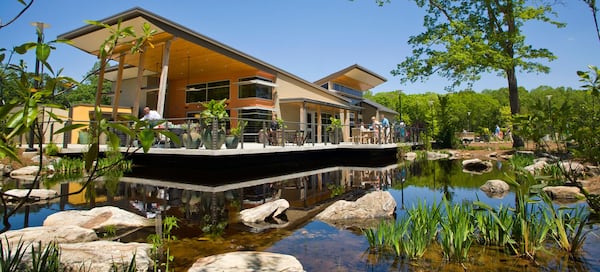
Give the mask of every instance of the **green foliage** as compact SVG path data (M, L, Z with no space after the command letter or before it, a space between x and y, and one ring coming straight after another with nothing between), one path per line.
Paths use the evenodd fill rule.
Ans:
M547 194L542 192L541 196L547 208L543 214L547 225L550 226L550 233L559 247L573 256L575 256L584 243L588 232L583 231L584 228L589 216L584 207L572 208L562 208L556 209L550 198Z
M548 72L548 67L536 62L540 59L554 60L555 56L547 49L537 49L525 43L524 37L520 31L521 27L530 21L540 21L562 26L548 17L552 12L551 7L546 5L533 6L527 5L525 1L510 1L510 4L502 2L476 1L445 1L432 3L428 1L414 0L418 6L425 9L424 25L426 29L423 33L410 37L408 43L413 46L412 54L403 61L392 74L402 76L401 82L423 80L434 73L452 80L452 87L458 86L462 83L478 80L481 73L495 71L506 72L519 67L526 72ZM516 27L507 27L511 25Z
M116 226L112 225L108 225L103 228L103 237L107 238L114 237L115 237L117 230Z
M345 192L345 188L343 187L345 186L332 184L331 183L327 185L327 188L331 191L330 196L331 197L333 198L343 194Z
M179 219L174 216L168 216L163 218L162 231L162 235L152 234L147 237L148 242L152 244L151 255L155 261L154 262L154 271L163 271L162 269L164 266L165 271L169 271L169 265L174 261L174 256L170 255L170 248L168 247L168 243L177 239L172 233L173 229L179 228L178 223Z
M48 244L42 249L42 243L38 241L38 246L31 246L31 255L32 259L31 268L27 271L36 272L58 272L63 271L60 264L60 250L59 246L56 242L52 242Z
M49 156L55 156L59 154L60 149L55 143L51 142L47 144L44 149L44 153Z
M203 102L199 103L205 108L201 113L201 117L206 125L210 125L216 119L217 123L221 121L228 117L226 110L226 103L227 99L217 100L214 99L207 102Z
M465 203L461 204L455 204L451 206L447 200L443 201L445 208L445 215L440 221L441 230L440 233L440 243L446 259L461 262L467 261L469 250L473 242L473 234L475 231L475 221L473 218L472 206Z
M8 237L5 236L5 243L0 243L0 271L8 271L6 272L15 271L20 271L21 269L20 267L23 256L25 254L26 248L23 241L21 240L15 245L11 245L9 242Z
M243 130L246 126L247 125L247 121L241 120L237 122L237 126L231 127L230 130L230 134L237 137L241 136L241 134Z
M228 224L228 220L224 220L219 222L215 220L208 214L206 214L203 218L204 223L202 227L202 230L206 236L212 239L215 239L222 236Z
M335 131L342 128L342 123L341 119L333 117L330 117L330 124L326 127L326 131L331 132Z

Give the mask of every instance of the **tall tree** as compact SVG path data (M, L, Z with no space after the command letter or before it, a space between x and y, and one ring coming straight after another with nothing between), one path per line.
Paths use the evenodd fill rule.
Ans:
M595 24L596 32L599 42L600 40L600 30L598 20L597 18L598 8L596 4L596 0L583 0L588 6L590 9L592 13L594 24Z
M538 61L542 59L552 60L556 58L549 50L542 48L535 48L525 42L525 38L520 28L529 21L539 21L562 27L562 23L556 22L549 17L553 12L551 6L546 4L532 5L532 1L520 0L466 0L462 1L444 0L413 0L418 6L425 9L424 24L426 31L418 35L410 37L408 42L413 48L412 54L399 64L392 74L401 76L401 82L423 80L434 74L450 79L452 83L448 90L465 83L470 84L479 79L482 73L496 72L506 77L508 85L510 106L512 115L520 112L519 96L516 71L548 73L549 68Z

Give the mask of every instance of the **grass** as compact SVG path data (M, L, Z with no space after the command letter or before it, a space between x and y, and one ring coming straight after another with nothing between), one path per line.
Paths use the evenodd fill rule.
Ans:
M470 248L475 243L485 246L504 248L507 253L533 260L539 250L547 250L550 245L569 253L573 258L577 257L589 231L584 230L590 213L584 208L556 208L545 193L540 194L541 198L529 195L527 188L517 188L515 208L502 206L495 209L481 202L453 204L444 199L441 204L428 205L421 201L416 205L407 210L407 215L400 218L396 222L383 221L375 228L362 230L373 253L384 255L393 252L399 257L414 259L422 258L431 243L438 243L442 250L446 260L459 263L468 261ZM522 184L512 181L511 186L528 186L529 182L521 180Z

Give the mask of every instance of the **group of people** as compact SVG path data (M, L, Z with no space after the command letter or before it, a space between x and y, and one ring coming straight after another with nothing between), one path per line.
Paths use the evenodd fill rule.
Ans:
M371 124L369 128L365 127L363 122L360 127L361 131L373 131L373 136L375 143L379 143L380 140L382 144L383 143L392 143L391 136L391 126L389 121L384 114L381 114L381 122L374 116L371 117Z
M505 141L506 140L511 141L512 139L512 135L511 130L509 127L506 131L506 133L505 133L500 129L499 125L496 125L494 133L494 137L499 140Z

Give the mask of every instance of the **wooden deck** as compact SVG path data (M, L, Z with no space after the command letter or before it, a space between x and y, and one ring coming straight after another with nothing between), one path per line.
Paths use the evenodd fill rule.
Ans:
M197 149L173 148L151 148L148 153L144 153L140 150L122 148L121 152L127 152L134 163L134 175L141 178L148 177L168 180L176 174L178 181L194 183L200 179L204 183L221 183L225 172L229 183L233 182L277 174L284 174L300 172L312 169L337 166L354 166L365 167L387 165L397 162L398 148L402 145L413 145L409 143L397 144L356 144L344 142L337 145L329 144L306 144L302 146L293 145L279 146L266 146L256 143L244 143L244 148L232 149L208 150L203 148ZM79 156L88 147L84 145L70 145L60 151L63 156ZM101 151L105 151L106 147L101 145Z

